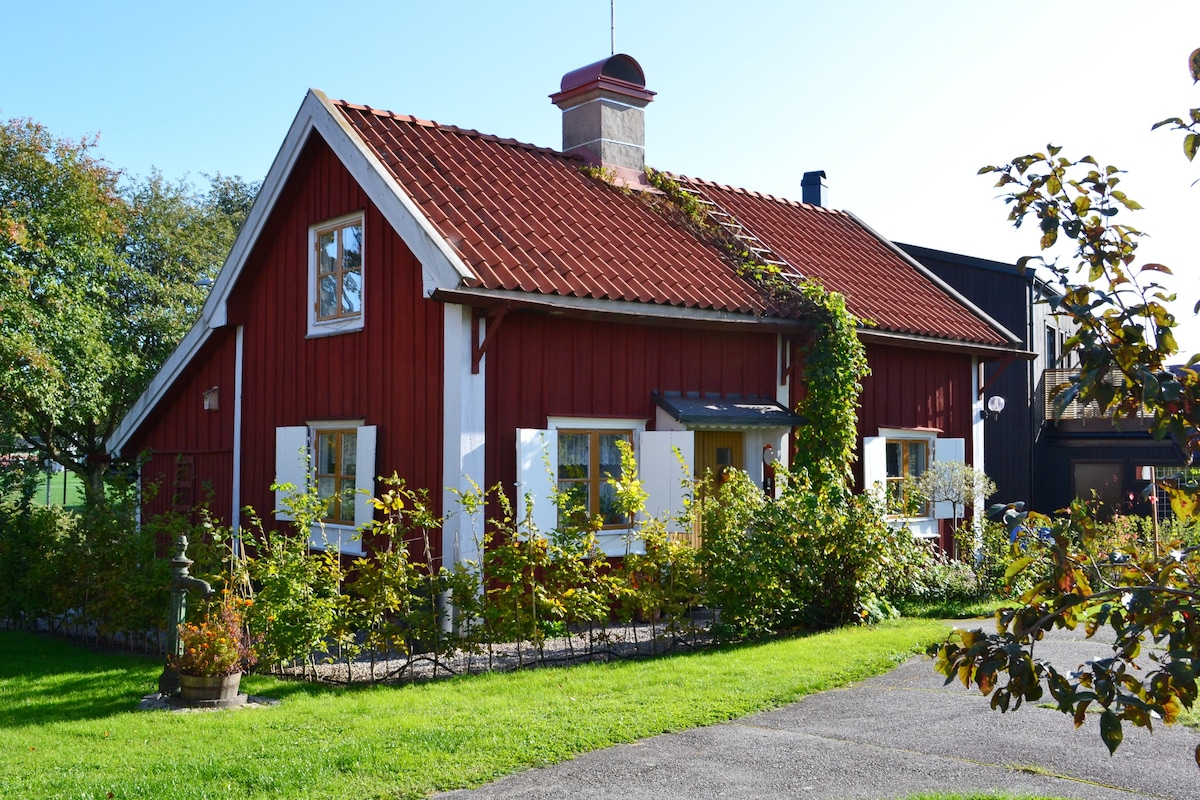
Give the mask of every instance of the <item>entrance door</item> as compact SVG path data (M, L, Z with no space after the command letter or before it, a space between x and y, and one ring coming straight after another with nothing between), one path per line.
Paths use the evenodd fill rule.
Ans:
M718 477L725 467L744 469L744 433L740 431L696 431L695 436L695 467L697 477L703 476L710 469L714 477Z
M714 482L719 483L722 471L727 467L742 469L744 465L744 434L740 431L696 431L694 437L695 476L702 479L707 472L711 472ZM703 535L700 519L696 519L694 528L687 537L693 547L698 549L702 545Z

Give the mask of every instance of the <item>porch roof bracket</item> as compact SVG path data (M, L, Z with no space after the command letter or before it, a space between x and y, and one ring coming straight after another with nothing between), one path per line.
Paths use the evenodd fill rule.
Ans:
M472 374L479 374L481 360L492 343L499 328L508 311L508 305L499 305L484 310L476 307L473 312L472 337Z
M996 371L991 378L980 386L978 395L979 399L983 398L988 390L1015 361L1015 355L1009 355L1001 360Z

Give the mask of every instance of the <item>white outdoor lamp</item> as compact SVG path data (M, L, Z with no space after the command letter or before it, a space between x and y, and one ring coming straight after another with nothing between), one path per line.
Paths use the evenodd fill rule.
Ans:
M986 412L983 412L987 419L994 421L998 420L1000 414L1004 409L1006 404L1004 398L1000 396L993 396L988 399Z
M774 498L775 488L774 463L776 459L773 445L765 444L762 451L763 471L763 488L766 495L770 498Z

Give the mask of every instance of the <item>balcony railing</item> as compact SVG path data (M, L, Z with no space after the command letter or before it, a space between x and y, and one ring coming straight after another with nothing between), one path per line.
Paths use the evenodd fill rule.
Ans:
M1062 385L1070 384L1073 378L1079 374L1079 369L1048 369L1043 371L1041 380L1038 387L1039 404L1042 409L1044 420L1056 420L1056 388ZM1061 421L1111 420L1111 413L1103 413L1096 402L1082 403L1074 399L1063 408L1057 419ZM1125 382L1124 376L1118 373L1110 373L1105 382L1117 388L1123 386ZM1147 416L1144 411L1139 410L1137 418L1142 419Z

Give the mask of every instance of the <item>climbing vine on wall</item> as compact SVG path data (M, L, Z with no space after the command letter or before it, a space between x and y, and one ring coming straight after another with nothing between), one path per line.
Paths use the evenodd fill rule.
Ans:
M859 320L847 310L844 296L827 290L814 278L796 282L782 275L777 267L759 262L742 243L711 222L703 204L667 174L647 168L648 181L663 194L638 193L641 199L655 210L691 231L694 235L718 248L741 276L756 285L763 294L773 315L805 321L813 327L813 340L803 349L806 391L796 410L813 423L798 428L795 465L807 469L811 476L830 486L845 486L850 477L857 441L857 411L862 379L869 373L864 347L856 334Z

